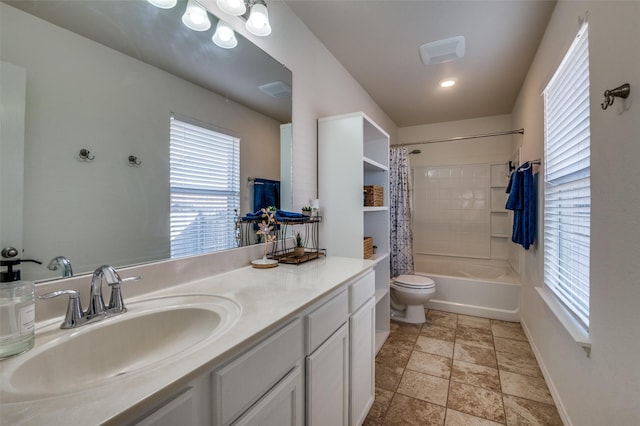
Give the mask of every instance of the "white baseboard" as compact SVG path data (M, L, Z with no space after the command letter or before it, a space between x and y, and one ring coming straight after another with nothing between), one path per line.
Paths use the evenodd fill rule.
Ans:
M558 392L547 368L543 361L540 353L534 342L526 324L521 317L521 325L532 348L535 357L543 375L555 404L562 421L565 426L573 426L573 425L566 411L561 398Z

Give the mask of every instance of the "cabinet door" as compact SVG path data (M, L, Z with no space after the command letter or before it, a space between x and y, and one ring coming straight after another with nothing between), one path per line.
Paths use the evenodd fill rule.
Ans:
M373 403L375 395L375 298L370 298L350 318L350 418L350 424L354 426L362 424Z
M138 426L173 426L178 424L184 426L197 424L196 417L194 411L194 395L193 388L190 387L174 398L160 407L154 412L136 424Z
M302 371L300 366L298 366L240 418L232 424L240 426L302 426L304 423L304 414L303 410L304 406L304 397Z
M306 395L307 403L307 426L324 426L328 425L337 426L348 424L349 399L348 391L349 387L349 334L348 323L345 323L315 351L307 357L306 363L307 391Z

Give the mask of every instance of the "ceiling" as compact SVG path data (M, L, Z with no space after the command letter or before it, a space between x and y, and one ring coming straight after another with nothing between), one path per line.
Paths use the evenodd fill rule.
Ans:
M399 127L458 120L511 113L518 94L554 8L556 0L483 0L467 1L445 0L286 0L292 10L342 64ZM455 36L465 36L467 54L461 59L440 64L424 65L420 59L419 48L421 44ZM447 89L440 88L438 82L449 77L457 79L457 85Z

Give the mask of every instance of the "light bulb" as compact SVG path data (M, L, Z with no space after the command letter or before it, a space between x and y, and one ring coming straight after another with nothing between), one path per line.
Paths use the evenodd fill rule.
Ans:
M249 18L246 24L246 29L251 33L258 36L268 36L271 32L271 27L269 21L267 7L261 4L257 3L252 6Z
M215 32L211 40L218 46L225 49L230 49L236 47L238 43L233 30L229 25L220 20L217 24Z
M208 30L211 26L206 10L201 6L193 0L189 0L184 15L183 13L182 19L183 23L189 28L195 31L204 31Z
M246 13L246 8L244 0L217 0L217 6L224 12L231 15L236 16L240 16Z

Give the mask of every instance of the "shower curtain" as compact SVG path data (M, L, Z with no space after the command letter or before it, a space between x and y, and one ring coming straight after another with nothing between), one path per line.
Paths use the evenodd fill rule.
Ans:
M391 269L391 276L395 277L402 274L414 274L413 247L413 238L411 229L410 192L408 153L408 149L403 147L398 148L391 148L389 166L390 224L391 253L390 257Z

